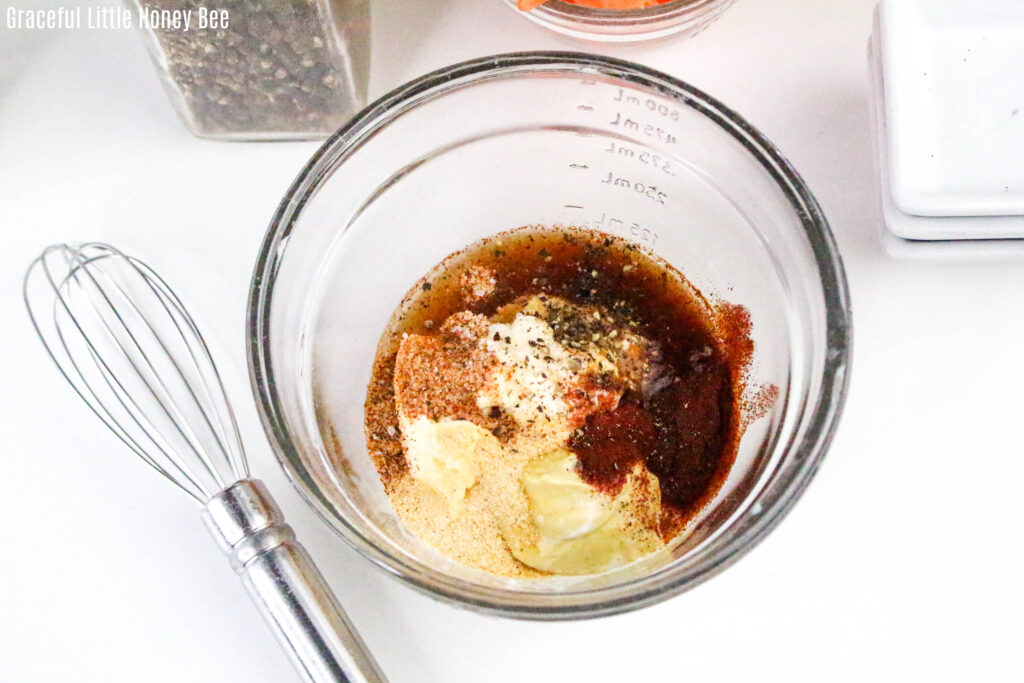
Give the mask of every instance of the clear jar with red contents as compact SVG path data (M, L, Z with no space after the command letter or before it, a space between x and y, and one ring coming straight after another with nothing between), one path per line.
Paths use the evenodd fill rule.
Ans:
M716 20L736 0L673 0L635 9L599 9L563 0L550 0L525 12L518 8L516 0L503 0L506 4L529 20L552 31L579 39L602 42L626 43L654 40L671 37L684 37L696 35Z

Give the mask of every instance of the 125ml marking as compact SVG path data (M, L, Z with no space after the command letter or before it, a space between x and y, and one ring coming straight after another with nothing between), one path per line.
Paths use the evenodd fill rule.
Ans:
M592 229L618 233L624 235L628 234L654 247L658 239L657 232L647 227L642 226L638 223L610 216L603 212L600 217L586 221L584 226Z

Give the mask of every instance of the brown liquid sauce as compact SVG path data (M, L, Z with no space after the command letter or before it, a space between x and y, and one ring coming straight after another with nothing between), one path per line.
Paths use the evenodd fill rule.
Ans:
M568 447L578 456L581 477L599 489L617 491L636 462L643 461L660 482L662 505L662 533L667 541L710 501L724 481L735 458L743 423L744 382L752 353L749 316L744 308L704 297L676 269L625 240L595 231L572 228L545 229L528 227L496 235L448 257L410 291L382 337L366 401L368 445L386 487L406 470L394 400L393 377L396 352L403 333L430 335L453 313L468 310L491 317L502 306L526 295L553 295L581 305L599 305L614 313L615 322L655 342L661 350L659 359L670 379L645 396L628 389L614 410L591 415L569 440ZM493 293L477 301L465 298L465 273L472 266L492 268L497 278Z

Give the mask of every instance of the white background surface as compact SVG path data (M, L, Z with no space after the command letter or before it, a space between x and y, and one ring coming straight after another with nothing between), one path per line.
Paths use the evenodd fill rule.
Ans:
M187 499L131 457L78 403L46 360L30 331L19 295L23 269L45 244L58 240L104 239L142 257L173 283L207 331L241 416L253 469L271 488L394 683L550 681L1007 681L1023 679L1024 457L1020 426L1024 408L1024 271L1020 264L926 265L890 262L880 253L876 192L870 158L865 51L872 7L870 0L742 0L698 38L639 48L596 49L639 61L694 83L743 113L787 154L822 202L846 261L855 311L854 377L842 426L820 473L794 511L770 537L734 567L690 593L637 613L582 623L536 624L486 618L435 603L386 577L336 539L289 487L264 441L250 398L244 367L244 305L251 267L275 205L316 144L231 144L193 140L176 119L137 36L130 31L0 32L0 318L3 322L0 391L0 681L292 681L294 676ZM528 49L589 49L543 32L492 0L374 0L373 97L426 70L487 53Z

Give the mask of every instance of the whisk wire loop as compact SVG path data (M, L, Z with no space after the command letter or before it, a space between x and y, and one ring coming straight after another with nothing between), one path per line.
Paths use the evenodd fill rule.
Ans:
M161 277L144 264L105 244L93 243L77 246L53 245L34 261L25 279L24 294L31 321L47 351L69 384L113 433L159 473L203 504L234 481L249 476L237 423L225 395L222 380L200 331L177 296ZM47 296L53 300L49 316L41 315Z
M26 302L32 322L47 351L66 380L94 413L134 452L166 478L177 485L198 500L203 494L203 487L189 472L178 465L162 444L151 438L152 445L180 475L181 479L176 478L156 460L122 424L113 419L113 411L86 377L86 365L80 365L71 349L75 338L85 343L85 351L108 388L113 391L111 395L126 412L127 416L142 430L143 425L125 402L123 386L119 393L110 379L120 384L82 327L82 323L75 315L66 295L68 283L77 279L78 265L74 265L78 253L55 246L47 249L30 269L26 281ZM51 344L36 318L33 300L29 295L29 278L38 265L56 296L53 303L52 330L60 345ZM55 251L63 258L67 273L58 281L49 263L49 258ZM70 335L65 337L65 327L60 321L65 318L71 323Z
M248 464L245 458L239 429L231 405L227 399L222 379L203 336L182 302L162 278L145 264L130 257L126 257L135 269L155 286L162 295L159 300L166 313L170 316L176 330L187 346L191 359L197 368L205 361L215 386L211 388L206 373L199 372L199 379L205 396L214 404L219 402L220 406L213 405L211 410L202 412L203 419L215 437L228 467L239 478L247 478L249 474ZM211 414L218 424L216 430L210 421ZM198 403L199 399L188 384L189 390ZM187 331L182 329L181 324L187 326Z
M171 425L184 440L186 447L197 457L199 462L222 490L227 484L214 468L203 458L202 443L178 404L173 401L170 392L157 369L114 303L92 273L87 272L87 276L92 280L122 329L131 341L136 353L125 347L115 332L106 321L101 308L94 309L110 338L117 345L138 375L151 396L161 403L173 417ZM168 346L155 325L147 328L160 348L166 353L171 366L183 383L183 388L197 404L201 403L180 365L169 351ZM116 281L111 280L111 284L122 297L121 304L142 319L143 313ZM224 446L219 434L210 422L208 410L201 410L199 414L211 431L219 447L223 450ZM174 314L160 297L160 303L173 325L187 345L187 338L183 335ZM150 380L137 362L136 357L141 358L149 372ZM189 346L189 352L193 361L198 362ZM124 387L118 381L118 389L123 391ZM105 378L109 379L109 373L105 372ZM206 380L200 374L200 381ZM133 400L129 393L126 398ZM133 401L134 407L139 408Z
M88 277L120 326L121 331L132 343L134 352L124 344L118 333L107 321L107 316L91 296L90 303L109 340L122 352L129 365L135 372L150 396L163 405L172 417L171 425L183 439L183 443L199 460L207 472L217 480L217 475L201 458L201 452L196 444L198 437L185 420L180 408L170 400L169 392L146 352L94 275L86 270ZM86 339L91 354L102 370L103 378L123 407L129 410L130 417L142 428L137 417L142 409L118 378L98 354L92 342ZM141 358L152 377L150 380L135 358ZM154 328L153 332L158 344L167 349ZM123 302L137 312L134 303L130 298ZM171 365L181 375L180 367L172 361ZM197 481L189 468L190 481ZM166 443L169 439L157 428ZM79 277L76 269L73 277ZM162 454L168 452L161 447ZM130 409L125 400L131 404Z

